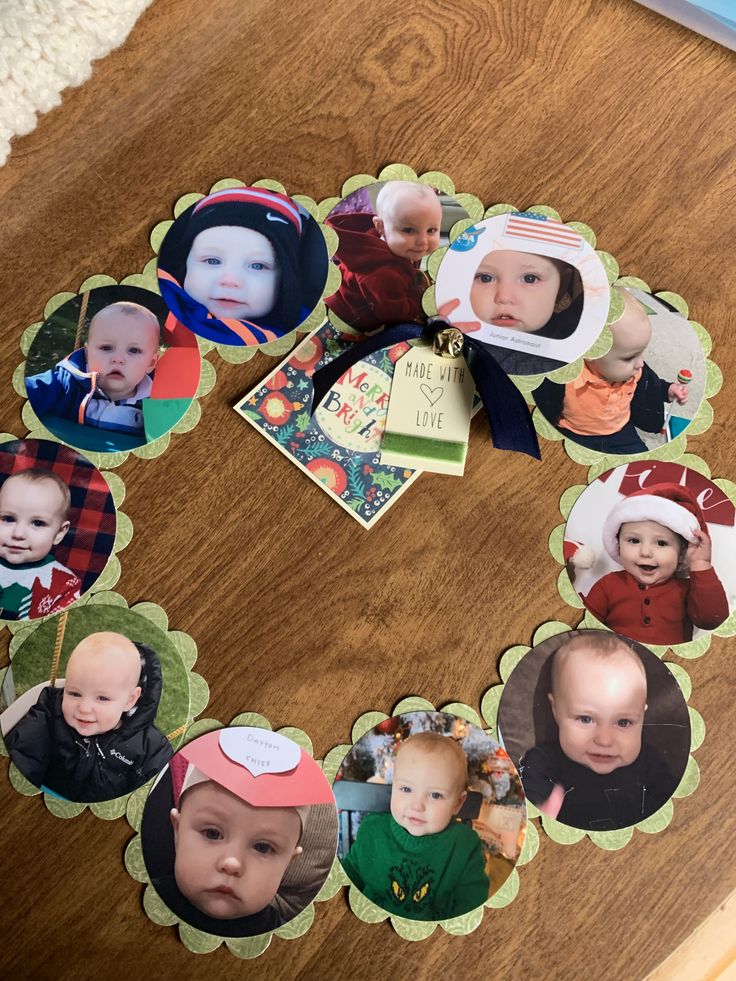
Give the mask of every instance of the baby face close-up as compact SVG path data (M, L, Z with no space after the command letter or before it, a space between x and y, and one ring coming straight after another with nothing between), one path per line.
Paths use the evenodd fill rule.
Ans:
M381 213L374 218L374 226L392 253L402 258L415 262L428 255L439 246L440 230L442 215L439 199L433 194L418 196L412 191L400 191L395 193Z
M102 632L88 636L75 647L68 661L62 704L62 715L68 726L84 737L100 735L120 727L123 713L132 708L140 696L142 690L138 685L141 667L138 651L126 637L110 632Z
M607 774L634 762L640 754L643 722L646 709L647 684L643 667L634 653L624 647L605 656L583 647L566 653L554 676L553 691L548 697L559 729L560 748L567 757L599 774Z
M91 321L86 348L87 366L89 371L98 373L98 386L113 402L133 397L139 384L148 373L154 369L158 357L159 339L159 326L154 317L143 311L139 313L122 313L113 305L100 311Z
M254 807L211 780L192 786L182 797L179 810L173 809L171 814L175 843L175 879L179 890L200 912L217 919L231 919L252 915L264 909L276 895L288 865L301 850L298 844L301 833L301 820L294 807Z
M187 258L184 289L215 317L239 320L253 320L268 315L276 304L280 278L278 263L272 244L264 235L250 228L229 225L208 228L199 233L194 240Z
M13 565L40 561L46 557L54 546L60 543L69 529L66 503L59 488L53 479L29 480L19 474L6 479L0 490L0 558Z
M460 809L466 797L464 775L452 754L411 745L411 738L398 751L395 762L390 806L392 816L397 823L411 834L418 837L443 831Z
M643 585L650 586L665 582L673 577L677 569L684 545L682 538L670 529L654 521L627 522L621 525L618 536L620 561L624 569Z
M546 325L554 313L561 285L561 274L555 262L543 256L511 250L496 250L487 254L481 261L474 275L470 296L471 308L480 320L492 325L522 332L537 331Z
M644 365L644 354L651 338L651 326L649 318L640 303L625 290L621 290L624 300L624 313L620 319L612 325L613 340L611 349L606 355L591 362L602 377L612 383L622 383L632 378Z

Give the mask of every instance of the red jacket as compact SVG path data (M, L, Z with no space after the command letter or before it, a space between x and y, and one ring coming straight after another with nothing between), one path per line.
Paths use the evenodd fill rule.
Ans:
M373 216L369 214L343 214L327 219L326 223L336 231L339 237L339 243L335 258L342 274L341 286L333 296L326 298L326 305L349 325L364 330L371 330L388 323L424 321L421 297L428 284L425 276L411 261L393 254L373 226Z
M618 571L607 574L595 583L583 600L587 609L612 630L637 641L653 645L674 645L691 641L694 626L708 630L714 629L721 625L729 615L728 599L713 567L708 570L690 573L690 579L671 579L652 586L642 585L626 571Z

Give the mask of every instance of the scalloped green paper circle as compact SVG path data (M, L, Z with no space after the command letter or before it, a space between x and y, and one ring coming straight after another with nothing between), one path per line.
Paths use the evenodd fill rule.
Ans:
M485 904L461 916L439 921L416 921L393 915L367 899L351 881L336 857L333 869L338 889L344 885L348 890L347 898L350 909L362 921L370 924L389 921L395 932L405 939L419 941L433 934L438 926L451 935L467 935L479 927L486 908L500 908L509 904L518 894L520 882L517 869L534 858L539 846L539 836L533 825L527 820L523 846L513 869L505 882ZM351 730L352 743L335 746L325 756L322 769L332 784L342 762L358 740L378 724L398 715L414 712L445 712L466 720L484 730L483 715L465 703L455 702L436 708L433 703L419 696L409 696L396 703L390 715L377 711L367 712L358 717ZM485 732L497 741L495 733L486 727Z
M357 174L347 179L341 189L341 196L323 199L317 207L321 222L325 219L336 205L359 189L381 182L392 180L399 180L427 184L451 197L470 217L456 222L451 229L451 237L456 236L465 227L483 217L483 205L479 198L469 193L456 192L454 183L449 176L439 171L430 171L418 175L410 166L399 163L387 164L376 176L365 174ZM427 269L432 279L446 248L441 246L427 258ZM423 307L428 315L436 314L436 307L433 308L433 285L423 293ZM328 311L329 320L334 325L349 331L356 330L331 311ZM337 266L333 266L335 278L331 285L331 290L324 295L329 296L339 288L342 277ZM337 234L333 232L334 240L331 256L337 248Z
M533 375L508 375L510 379L527 400L531 402L531 393L547 378L560 384L575 379L582 368L583 358L603 356L611 346L612 336L605 325L594 343L576 360L550 372ZM588 225L578 221L569 221L564 224L579 234L590 247L594 249L604 268L610 286L617 280L619 270L618 263L609 253L596 249L596 235ZM504 203L488 207L482 214L467 221L459 222L450 230L450 241L454 240L476 221L521 210L517 206ZM431 263L428 270L433 282L425 294L424 308L428 316L437 316L434 287L441 254L436 261ZM563 221L558 212L549 205L529 205L523 210L540 214L559 222ZM612 294L606 325L616 321L623 311L623 304Z
M558 580L558 592L564 602L577 609L584 610L584 615L577 627L584 628L610 629L587 610L571 582L565 568L562 547L567 521L574 505L583 492L599 477L609 469L637 462L643 457L620 458L614 463L598 454L599 459L588 470L588 485L573 485L560 496L559 508L564 521L551 530L548 540L548 547L552 556L562 567ZM645 645L661 658L667 650L672 650L677 656L688 659L700 657L710 648L712 636L731 637L736 634L736 607L718 628L688 642L676 645ZM692 454L684 454L673 460L653 456L644 458L666 463L670 462L695 471L711 480L710 468L703 459ZM736 506L736 484L723 478L711 481L720 488L728 499Z
M191 431L201 418L200 399L211 391L215 382L215 367L203 358L210 348L198 338L201 359L201 373L198 387L186 412L166 433L159 438L134 449L115 452L98 452L78 448L72 444L67 444L86 457L99 468L114 468L120 466L131 454L142 459L151 459L161 455L168 448L172 434L181 434ZM43 313L44 319L28 326L21 335L20 346L25 359L28 354L32 342L47 318L64 303L83 292L102 286L121 285L137 286L159 294L154 260L147 264L142 272L127 276L119 282L104 274L97 274L84 279L76 293L62 292L54 295L46 302ZM12 377L13 388L24 400L20 416L28 431L26 438L41 438L66 443L45 427L34 411L26 392L25 379L26 359L15 368Z
M300 334L307 334L322 325L326 319L325 298L334 292L339 284L339 272L329 261L336 247L336 239L322 223L317 203L309 196L295 194L289 196L304 207L317 222L326 244L328 261L328 276L320 298L307 318L295 329L275 340L259 345L249 345L239 346L214 343L199 336L200 347L203 353L214 349L227 363L240 364L250 361L258 351L274 358L283 358L296 343ZM173 207L174 218L178 217L188 208L206 195L222 189L250 186L263 188L289 195L282 183L271 179L263 179L249 183L233 178L224 178L214 183L207 192L190 192L179 197ZM157 222L150 235L150 242L153 252L158 255L163 239L173 223L173 219L165 219ZM144 273L152 267L154 279L156 279L156 258L146 265Z
M688 320L688 307L683 297L671 292L653 292L643 280L632 276L618 278L612 285L639 289L665 301L674 307L688 323L700 341L704 360L705 378L703 395L694 417L682 433L669 442L637 454L624 454L606 453L586 447L568 437L549 422L535 405L532 418L538 435L551 442L562 442L566 454L575 462L587 466L602 466L605 470L626 463L644 459L675 461L687 452L687 438L705 433L713 424L714 412L709 400L718 393L722 385L723 378L721 370L708 356L712 347L712 341L706 329L696 321ZM590 358L600 357L610 348L612 337L607 326L598 342L585 355ZM608 323L614 323L623 314L623 301L619 301L614 312L613 302ZM558 377L556 372L549 375L550 379L563 383L577 378L578 370L573 377ZM533 403L532 389L525 393ZM612 297L619 295L612 291Z
M133 524L129 517L119 510L125 496L125 484L118 474L101 469L110 461L96 460L92 456L100 457L100 454L88 454L73 447L68 448L94 465L109 487L116 510L116 530L114 542L107 562L97 579L83 595L66 609L71 610L84 605L95 594L113 589L121 576L121 568L117 553L123 550L131 541L133 534ZM30 624L37 625L60 615L61 610L46 617L30 620L7 620L0 618L0 631L6 626L13 635ZM0 434L0 445L6 442L24 439L44 439L64 446L68 446L52 434L45 431L39 434L29 433L25 438L5 433Z
M699 768L692 754L702 744L705 734L705 722L697 711L688 705L691 724L690 755L682 778L671 799L659 810L634 826L614 831L590 832L568 826L541 814L537 807L527 800L528 823L527 832L534 827L531 819L538 819L546 835L558 844L571 846L587 837L597 846L605 850L619 850L632 839L635 829L650 835L663 830L671 823L674 812L673 799L691 795L699 784ZM499 663L499 674L503 683L489 688L481 697L481 714L493 738L498 739L498 708L504 688L513 670L526 655L544 641L559 634L592 626L604 629L603 625L582 623L574 627L560 621L549 621L539 626L533 635L531 645L515 645L504 652ZM687 704L693 687L689 676L681 665L667 662L667 666L681 689ZM642 645L661 656L667 648L657 649Z
M341 888L339 861L335 858L323 886L310 904L289 922L268 933L253 937L237 938L221 937L198 930L183 921L168 908L153 886L143 859L141 828L144 806L152 786L150 782L126 798L127 805L126 818L136 834L127 845L124 858L126 868L131 877L144 885L143 906L147 916L155 923L162 926L178 926L179 937L186 948L195 953L209 953L223 945L239 959L253 959L269 948L273 935L285 940L293 940L305 934L312 925L315 913L314 903L330 900ZM208 732L233 726L249 726L272 730L272 726L265 717L256 713L242 713L232 719L227 727L216 719L199 719L187 728L181 746ZM284 727L276 731L292 740L313 756L312 742L303 730L292 727ZM323 770L322 762L316 761Z
M66 630L79 630L84 637L91 631L84 626L84 622L95 623L98 629L116 629L116 610L129 611L142 621L135 639L149 644L159 653L163 649L171 665L171 680L162 693L157 722L171 722L172 728L165 731L175 750L182 743L185 729L203 710L209 698L209 690L204 678L192 671L197 655L196 644L190 636L180 631L168 631L168 617L162 608L152 603L140 603L129 608L125 598L114 592L99 592L70 607ZM39 630L51 635L43 640L43 651L50 669L54 635L59 626L60 614L43 620L20 623L11 640L9 652L16 684L21 684L25 690L47 677L40 672L45 662L19 668L20 662L15 660L21 646ZM146 793L152 784L152 780L130 794L106 802L85 804L62 800L48 793L43 793L44 804L51 813L62 818L71 818L88 808L96 816L105 820L113 820L124 815L131 801ZM16 790L26 796L38 796L43 792L26 779L11 762L9 773L10 782ZM4 742L0 736L0 755L9 756ZM186 698L186 711L182 713L176 703L183 704ZM77 628L68 626L75 619L79 622ZM104 621L100 626L100 615Z

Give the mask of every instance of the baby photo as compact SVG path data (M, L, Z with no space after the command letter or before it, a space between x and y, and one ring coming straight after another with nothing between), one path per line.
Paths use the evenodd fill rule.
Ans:
M66 446L47 440L13 440L0 444L0 620L33 620L64 610L90 589L104 569L113 551L117 524L115 507L110 489L99 471L89 461Z
M526 654L513 670L503 689L498 714L499 735L519 770L526 796L543 814L573 828L598 832L625 829L653 815L671 798L684 774L690 751L690 725L688 709L682 691L665 663L644 647L618 635L600 630L581 630L555 635Z
M188 410L199 383L201 360L195 338L170 317L161 297L151 291L131 286L107 286L88 291L61 305L42 325L31 346L26 363L25 385L30 404L43 425L61 440L87 450L114 452L137 448L167 433Z
M612 290L620 295L624 304L622 316L610 326L613 337L612 348L603 357L584 361L580 376L564 385L546 379L532 394L539 410L563 435L580 444L605 454L634 454L657 448L684 432L701 404L705 382L705 359L700 339L686 319L668 308L661 300L642 291L613 286Z
M578 359L598 338L607 320L609 301L608 281L603 265L593 249L573 229L536 213L512 213L490 217L468 228L451 243L438 268L435 297L439 316L482 342L507 374L525 375L546 373Z
M11 760L26 779L39 788L62 799L79 803L106 801L125 796L160 772L174 752L167 738L154 724L162 692L162 673L157 653L150 647L111 630L84 635L64 661L63 676L53 684L41 683L13 701L0 718L3 736ZM22 669L13 661L16 676ZM48 661L52 650L45 650Z
M736 546L733 503L714 483L691 469L676 464L641 461L608 471L585 489L572 508L565 529L565 554L569 576L587 609L613 631L654 646L671 646L685 643L724 624L736 600Z
M318 764L292 740L273 731L249 727L233 727L210 732L187 743L174 757L149 794L144 810L141 829L144 860L153 887L171 911L185 923L214 936L249 937L265 934L289 922L310 904L325 882L334 861L337 835L337 817L333 793Z
M526 809L518 775L506 752L477 727L456 716L440 712L413 712L387 719L359 739L341 765L333 785L341 822L338 854L347 875L365 897L393 915L413 920L434 921L460 916L484 904L506 882L519 856L526 829Z
M447 244L449 230L456 222L467 217L465 210L450 196L442 194L429 185L410 181L392 180L367 186L347 196L329 214L326 224L338 233L339 243L333 260L339 267L342 279L339 289L325 301L330 312L352 327L364 331L403 322L424 322L426 318L422 306L422 296L431 282L425 272L427 257L439 247Z
M212 192L184 211L174 222L162 242L158 263L158 278L162 295L173 316L196 334L214 342L237 346L266 344L298 328L310 317L323 293L329 268L325 239L317 222L304 208L287 195L257 187L236 187Z

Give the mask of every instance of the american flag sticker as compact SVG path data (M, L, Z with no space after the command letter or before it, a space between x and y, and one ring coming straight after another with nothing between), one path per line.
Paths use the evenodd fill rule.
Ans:
M576 232L559 222L550 219L543 215L528 213L512 213L508 215L505 226L505 234L509 237L544 243L562 248L574 250L581 250L583 246L583 239Z

